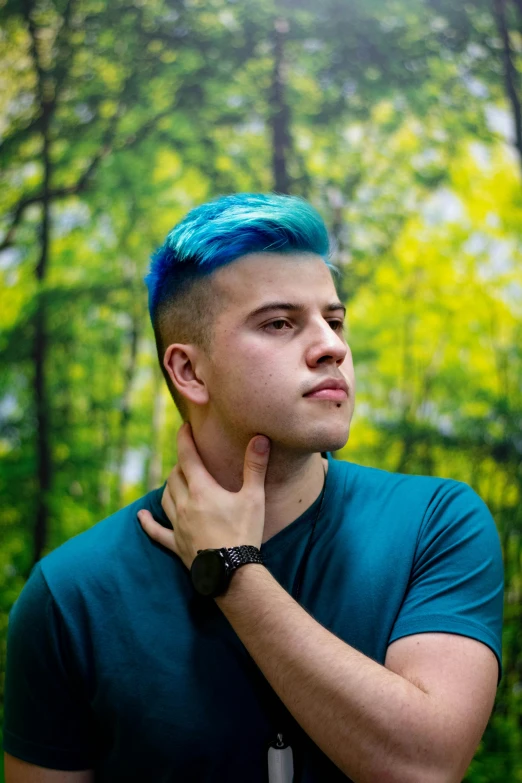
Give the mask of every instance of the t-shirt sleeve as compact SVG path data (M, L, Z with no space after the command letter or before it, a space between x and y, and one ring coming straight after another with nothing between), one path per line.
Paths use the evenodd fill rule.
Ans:
M74 672L65 624L48 586L38 563L9 614L5 688L4 749L13 756L38 766L63 770L91 769L94 765L94 725L88 701L81 691L81 687Z
M429 503L419 534L409 586L391 634L390 643L402 637L422 632L441 632L457 634L473 638L489 646L496 655L499 666L499 682L502 674L502 632L504 576L501 546L495 523L487 506L472 488L462 482L449 480L443 483Z

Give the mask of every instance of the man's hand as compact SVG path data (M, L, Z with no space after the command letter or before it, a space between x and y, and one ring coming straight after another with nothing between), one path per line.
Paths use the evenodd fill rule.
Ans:
M178 462L169 475L162 499L162 506L173 526L172 532L157 523L147 510L138 511L138 517L143 528L149 537L167 547L181 558L186 567L190 569L198 550L250 545L260 548L263 536L265 511L265 496L264 485L269 456L270 441L265 436L257 436L250 441L245 454L243 487L236 493L226 491L208 472L202 462L193 439L190 424L186 423L178 431ZM259 441L265 442L268 448L263 454L253 448Z

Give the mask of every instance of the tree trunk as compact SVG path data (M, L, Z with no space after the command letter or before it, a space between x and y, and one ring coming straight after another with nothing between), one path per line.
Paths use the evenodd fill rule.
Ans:
M519 156L519 162L522 169L522 111L518 85L518 74L514 62L510 39L509 31L506 19L506 0L493 0L494 15L497 26L503 45L504 75L504 79L507 96L511 105L515 126L515 143Z
M55 85L42 66L38 44L38 31L32 15L33 7L31 0L26 0L21 7L30 37L30 50L36 74L36 92L41 113L42 155L43 174L41 207L40 244L38 261L35 270L37 287L36 300L36 308L33 320L33 339L32 354L34 365L34 407L36 422L35 450L36 454L36 501L32 564L36 563L42 556L47 540L49 512L53 475L52 453L50 439L50 408L47 390L47 378L46 374L49 339L48 334L47 301L45 295L45 282L48 269L52 194L51 189L52 170L51 153L50 126L56 103Z
M290 115L289 108L285 101L286 67L284 60L284 39L289 27L287 20L282 18L276 18L274 25L274 33L273 42L274 60L273 77L270 95L270 116L272 135L272 165L274 185L276 192L286 194L290 192L290 178L288 172L288 154L291 148L290 125Z
M163 481L163 462L162 458L163 450L163 435L165 423L165 412L164 383L163 376L158 366L154 366L154 373L152 425L151 440L151 456L149 464L147 479L147 491L151 491L161 485Z
M136 307L133 309L131 329L129 335L129 357L125 373L124 391L120 408L119 439L117 450L117 471L118 479L117 502L117 506L119 509L122 505L124 485L124 465L128 442L128 429L131 416L131 398L132 390L137 363L138 345L141 328L141 318Z
M49 195L51 176L49 128L51 107L48 103L44 103L42 116L44 180L43 184L42 217L40 231L40 253L35 272L38 285L37 304L34 319L33 357L34 363L34 402L36 417L36 448L37 482L36 514L34 534L33 565L40 559L47 540L50 496L52 487L53 466L50 439L49 402L47 392L46 366L48 350L47 309L44 286L49 261L50 200Z

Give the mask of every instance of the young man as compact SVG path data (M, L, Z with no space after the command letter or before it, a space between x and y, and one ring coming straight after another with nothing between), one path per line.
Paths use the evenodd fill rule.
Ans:
M113 781L317 782L351 780L357 783L458 783L468 767L490 716L500 671L503 576L499 538L488 508L468 485L453 480L396 474L332 459L330 452L346 445L354 406L355 382L351 355L343 329L345 310L337 295L329 264L327 231L317 212L300 199L280 195L242 194L222 198L193 210L171 233L153 260L148 280L151 312L161 366L185 422L178 436L178 462L164 485L62 546L39 562L10 615L7 675L5 741L7 783ZM259 440L269 451L256 451Z

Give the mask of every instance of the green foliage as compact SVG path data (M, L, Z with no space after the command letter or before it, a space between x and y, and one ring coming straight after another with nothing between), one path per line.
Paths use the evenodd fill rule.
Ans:
M461 4L442 0L332 0L271 3L254 0L115 0L40 0L23 4L9 0L2 5L0 115L0 417L0 672L4 667L7 614L27 578L34 559L36 509L41 490L37 447L42 436L35 389L37 335L45 335L43 362L52 480L46 495L48 515L44 554L162 482L176 460L175 443L180 420L159 374L143 281L150 255L171 227L193 206L221 192L271 190L275 185L274 128L278 117L287 117L285 159L291 191L309 198L325 216L334 242L333 259L343 271L340 293L348 305L349 333L359 387L350 443L336 456L390 470L450 476L470 483L487 502L499 527L506 567L504 673L492 718L465 780L474 783L522 780L521 716L522 496L520 425L522 421L521 258L522 194L520 168L509 130L513 100L506 92L505 50L490 3ZM514 67L520 68L520 19L512 5L507 14ZM284 65L276 92L275 29L282 35ZM42 273L43 204L51 219L47 259Z

